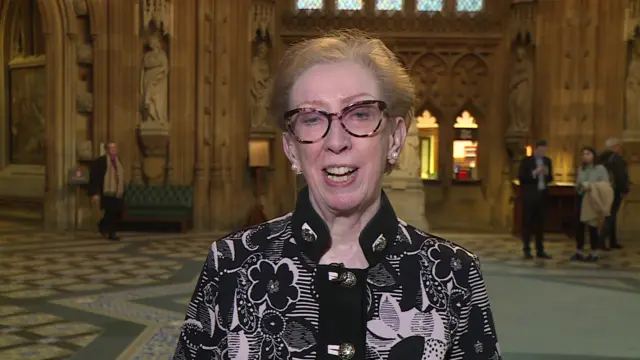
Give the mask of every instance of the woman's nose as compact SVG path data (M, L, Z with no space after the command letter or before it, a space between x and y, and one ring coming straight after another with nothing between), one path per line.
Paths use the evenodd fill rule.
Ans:
M351 137L344 128L338 118L334 116L330 126L329 132L326 137L324 142L326 151L327 150L337 154L351 148Z

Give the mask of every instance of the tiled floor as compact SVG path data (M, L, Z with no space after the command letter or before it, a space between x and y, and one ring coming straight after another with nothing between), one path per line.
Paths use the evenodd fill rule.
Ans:
M126 234L121 242L112 243L88 233L48 234L26 224L0 222L0 360L78 359L83 360L168 359L172 351L187 302L210 243L218 235L210 234L155 235L145 234ZM608 254L599 264L574 264L567 261L573 246L569 239L557 238L549 241L548 249L555 257L553 261L520 261L520 244L509 235L440 234L478 253L481 258L492 301L503 352L506 360L570 360L640 359L640 347L635 329L640 315L640 244L627 246L624 250Z

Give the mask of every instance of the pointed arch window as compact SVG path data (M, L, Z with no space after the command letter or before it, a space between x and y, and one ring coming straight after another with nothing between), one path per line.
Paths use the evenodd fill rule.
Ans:
M362 10L363 6L363 1L361 0L336 0L336 8L337 10L348 11L355 11Z
M439 131L438 119L428 110L424 110L421 115L416 118L416 125L418 130L420 141L421 171L420 175L423 180L438 180L438 170L439 166L438 161Z
M475 119L470 112L465 110L456 119L454 126L453 157L453 179L463 181L475 181L479 180L477 163L478 135L478 126Z
M456 3L456 10L459 12L478 12L482 10L484 6L484 0L457 0Z
M297 9L302 10L322 10L323 8L323 0L297 0L296 7Z
M376 0L376 10L381 11L401 11L403 8L403 1L405 0Z
M443 10L443 0L417 0L416 5L416 10L419 12L439 12Z

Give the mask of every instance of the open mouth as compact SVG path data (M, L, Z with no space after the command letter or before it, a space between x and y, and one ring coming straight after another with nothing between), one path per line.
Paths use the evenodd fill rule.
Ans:
M359 168L347 167L329 167L324 169L324 171L330 181L335 182L345 182L349 180L355 173Z

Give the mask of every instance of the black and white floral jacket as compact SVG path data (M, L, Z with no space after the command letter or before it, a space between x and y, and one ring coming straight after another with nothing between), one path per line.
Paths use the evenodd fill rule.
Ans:
M422 232L398 220L384 192L379 211L360 234L360 243L370 265L366 270L346 269L340 265L318 265L319 260L329 246L330 238L327 226L312 207L306 189L301 192L295 211L280 218L233 233L213 243L194 292L178 342L174 360L207 359L398 359L497 360L501 358L488 297L477 257L468 251L446 240Z

